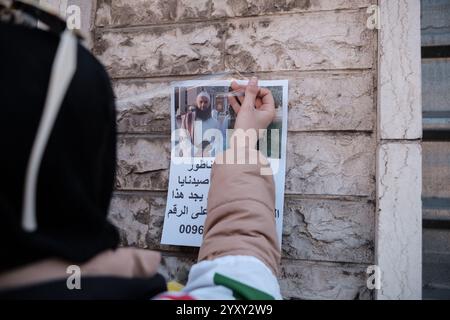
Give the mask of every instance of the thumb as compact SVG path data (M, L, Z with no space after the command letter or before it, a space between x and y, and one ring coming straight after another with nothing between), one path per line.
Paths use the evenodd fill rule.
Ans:
M258 85L258 78L256 77L252 77L248 84L246 89L245 92L245 97L242 106L243 109L251 110L253 109L255 105L255 101L259 90Z

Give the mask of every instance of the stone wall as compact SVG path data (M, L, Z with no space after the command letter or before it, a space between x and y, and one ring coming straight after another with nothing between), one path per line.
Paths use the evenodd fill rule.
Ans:
M112 78L118 101L118 171L116 190L111 209L111 218L120 230L123 244L158 250L163 254L162 273L172 279L185 282L190 265L195 261L197 249L159 245L164 213L170 155L170 111L169 82L175 80L204 77L211 73L226 72L226 77L243 77L255 73L263 79L289 79L289 117L281 289L285 298L300 299L337 299L372 298L366 287L366 267L374 263L375 197L375 176L377 137L376 132L377 32L366 27L367 16L366 9L375 0L103 0L97 0L93 31L94 51L105 65Z

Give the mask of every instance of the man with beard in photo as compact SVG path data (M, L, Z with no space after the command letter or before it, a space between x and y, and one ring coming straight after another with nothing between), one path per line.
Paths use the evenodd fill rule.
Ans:
M181 128L185 130L191 143L194 145L194 156L199 157L213 157L219 151L215 146L216 138L215 136L205 137L206 132L211 129L216 129L221 133L221 127L219 122L212 117L211 98L210 94L206 91L201 91L196 98L196 106L188 108L187 113L182 116L182 121ZM220 147L220 144L216 145Z

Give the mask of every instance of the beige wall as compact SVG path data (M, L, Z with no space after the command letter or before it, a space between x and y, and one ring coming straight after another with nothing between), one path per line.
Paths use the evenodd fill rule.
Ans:
M62 17L67 18L71 18L74 14L78 14L78 9L79 7L80 19L80 28L79 30L85 38L85 44L91 48L92 46L91 32L94 27L94 13L96 2L95 0L88 0L90 1L82 0L34 0L42 6L46 8L51 10L52 12L57 13ZM76 6L76 11L73 10L73 6ZM75 20L71 20L72 22Z
M161 246L160 241L168 179L170 144L169 81L203 76L212 72L229 72L228 77L256 73L263 79L289 79L289 122L285 210L283 241L282 291L286 298L314 298L339 299L369 298L370 294L366 287L366 267L374 263L376 136L377 31L366 28L370 0L267 1L245 0L226 1L212 0L152 0L116 1L98 0L95 21L94 52L104 63L112 77L118 99L119 115L118 119L119 137L117 190L111 208L111 218L121 229L123 244L161 250L164 255L163 273L182 281L186 279L188 267L195 259L195 249Z

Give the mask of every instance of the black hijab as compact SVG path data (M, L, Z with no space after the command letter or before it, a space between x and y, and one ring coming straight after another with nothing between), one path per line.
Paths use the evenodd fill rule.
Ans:
M38 228L35 232L26 232L21 225L25 171L44 106L52 65L60 37L45 31L21 26L0 23L0 185L0 255L0 273L44 258L57 257L76 263L85 262L100 252L118 246L118 232L106 219L114 182L116 157L116 138L114 97L108 76L103 67L89 51L79 45L77 51L77 68L58 115L45 150L38 177L36 200L36 213Z

